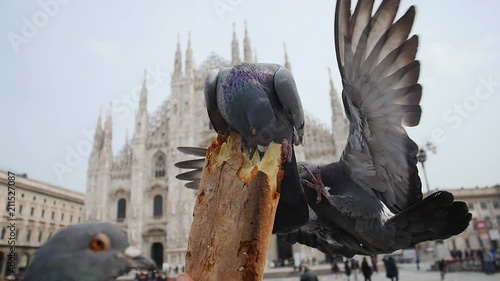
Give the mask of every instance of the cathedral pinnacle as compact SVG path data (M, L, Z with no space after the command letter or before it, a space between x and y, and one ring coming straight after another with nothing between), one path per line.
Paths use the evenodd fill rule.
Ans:
M147 111L147 94L148 96L147 87L147 71L145 68L144 73L143 85L140 93L139 112L141 113Z
M330 89L330 93L331 95L333 91L335 91L333 82L332 77L331 70L329 66L328 69L329 81Z
M106 120L104 126L104 137L103 146L104 148L108 147L111 148L112 136L112 103L110 103L110 106L107 112Z
M126 128L125 144L125 147L128 148L129 146L129 137L128 128Z
M333 140L335 148L335 157L337 160L340 156L346 144L349 127L348 126L348 122L344 114L343 104L335 88L333 83L331 70L332 69L328 68L329 81L330 89L330 95L332 115L332 128Z
M99 114L96 126L95 134L94 136L93 151L99 151L102 149L103 135L102 116L102 107L101 105L99 112Z
M102 113L103 109L102 108L102 104L100 107L98 119L96 129L96 134L99 132L97 131L102 132Z
M244 61L249 63L253 63L253 60L254 58L252 54L252 50L250 38L249 39L248 32L247 23L245 19L244 24L245 31L244 34Z
M182 75L182 56L180 44L180 34L178 34L177 49L176 48L174 67L174 72L173 76L176 77L181 77Z
M290 63L287 51L286 43L283 43L284 47L285 60L284 64L285 68L287 68L291 73L292 71L291 63Z
M237 37L236 30L236 26L234 22L233 23L233 29L232 48L232 65L235 65L240 63L241 62L240 58L239 47L239 43Z
M187 76L188 77L192 77L194 76L193 59L193 54L191 42L191 32L189 32L188 35L188 40L186 52L185 72L185 73Z
M335 88L333 83L331 70L328 66L329 81L330 89L331 111L332 109L332 125L336 128L342 128L345 121L345 118L343 114L343 106L341 101Z

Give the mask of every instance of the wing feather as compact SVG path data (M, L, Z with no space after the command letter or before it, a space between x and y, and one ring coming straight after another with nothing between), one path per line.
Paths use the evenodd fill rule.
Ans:
M204 91L205 102L207 107L207 112L211 123L216 132L224 132L228 130L229 126L224 119L220 112L218 108L217 102L218 82L220 77L227 74L227 68L223 68L221 69L214 69L209 72L205 78Z
M176 147L179 151L185 154L197 156L201 158L190 160L181 161L174 164L175 167L182 169L193 169L193 170L179 174L175 177L180 180L188 181L185 185L186 188L197 190L199 187L202 174L205 163L205 159L208 149L199 147Z
M350 169L352 179L364 188L374 190L376 195L383 201L392 212L397 213L422 199L421 184L418 175L416 155L418 151L416 144L411 140L402 125L415 126L419 124L421 113L420 103L423 88L418 83L420 71L420 63L415 59L419 40L416 35L409 37L415 16L415 7L410 7L402 17L394 22L400 4L400 0L384 0L372 17L373 0L360 0L351 16L349 0L338 0L335 23L335 44L337 52L337 60L343 83L343 98L346 114L350 121L350 127L347 145L341 159Z
M302 144L304 135L304 131L305 119L299 93L298 93L295 82L291 73L285 68L280 66L278 70L274 73L274 84L276 95L286 113L292 122L295 130L294 137L297 145Z

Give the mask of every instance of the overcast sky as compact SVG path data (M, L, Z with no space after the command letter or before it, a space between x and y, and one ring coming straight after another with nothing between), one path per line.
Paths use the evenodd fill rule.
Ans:
M108 108L111 102L127 104L128 112L113 116L113 148L116 153L124 144L127 127L132 134L135 111L138 105L132 94L141 84L145 67L155 71L158 78L151 80L148 110L154 112L170 93L170 80L178 32L184 57L188 32L191 32L195 63L199 66L212 51L230 60L230 46L233 21L236 25L241 49L243 45L243 21L247 20L249 33L259 61L283 63L283 42L286 42L293 71L305 109L324 122L330 124L329 88L327 67L331 67L335 85L340 86L333 45L333 20L335 1L277 1L255 0L118 1L45 0L37 1L2 1L0 5L0 72L1 98L0 169L27 173L30 178L85 192L88 155L85 150L92 139L100 107ZM422 100L423 114L420 125L408 131L418 145L434 140L438 153L429 155L426 163L431 189L488 186L500 183L499 151L500 137L500 69L498 19L499 1L492 0L477 2L464 0L418 1L402 1L401 8L405 11L412 4L416 4L417 15L413 31L421 37L417 57L422 64L420 80L424 90ZM53 167L69 167L64 174L57 173ZM69 156L78 149L85 152L69 160Z

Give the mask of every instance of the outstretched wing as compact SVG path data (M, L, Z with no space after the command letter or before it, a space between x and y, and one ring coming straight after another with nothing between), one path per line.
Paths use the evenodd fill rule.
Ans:
M295 144L302 144L304 135L304 116L302 104L297 90L296 85L291 73L284 67L280 66L278 70L274 73L274 83L275 91L279 100L287 114L293 122L295 131L294 130Z
M421 113L420 103L422 88L418 83L420 64L415 59L419 38L415 35L408 39L416 11L413 6L398 20L393 23L399 6L399 0L384 0L372 17L373 0L359 0L352 16L350 10L351 2L347 0L338 0L335 18L335 43L337 54L337 60L344 88L342 93L345 111L350 123L348 142L341 158L350 168L352 179L357 183L367 189L371 188L393 213L398 213L422 199L421 184L416 164L418 147L409 137L402 125L415 126L419 124Z

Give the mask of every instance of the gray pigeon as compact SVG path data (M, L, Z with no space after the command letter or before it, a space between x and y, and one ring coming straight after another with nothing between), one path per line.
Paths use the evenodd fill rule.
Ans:
M152 260L142 255L138 249L129 245L125 231L115 225L108 223L84 223L69 226L61 230L38 249L25 274L25 281L111 281L133 269L141 269L152 270L157 267Z
M284 173L280 198L276 213L276 217L273 232L278 233L288 232L307 223L308 219L308 209L304 193L301 185L294 152L294 146L303 143L304 127L304 115L302 106L295 82L290 72L282 66L275 64L249 63L244 63L234 66L214 70L208 74L205 83L205 98L208 115L215 130L219 133L225 134L231 129L240 133L243 139L242 143L249 147L251 158L257 150L261 158L270 142L281 143L286 160L283 164ZM183 179L199 181L203 164L195 161L177 164L185 168L193 168L197 170L176 176L179 179ZM196 183L189 183L190 187L198 188Z
M340 161L319 167L309 163L303 163L301 177L309 209L309 222L303 226L277 236L285 241L304 244L329 254L340 254L351 258L354 254L369 255L390 253L398 249L407 248L428 240L445 239L463 232L468 226L472 217L465 202L455 200L451 193L443 191L434 193L423 199L417 165L418 147L408 136L403 126L417 126L421 115L420 101L423 88L418 83L420 64L415 60L418 43L417 36L408 37L414 20L415 8L411 7L400 19L394 22L399 5L399 0L384 0L372 16L374 0L359 0L353 14L350 13L351 1L339 0L336 7L335 24L335 43L338 63L344 89L342 93L344 107L350 123L348 141ZM282 189L290 188L282 185Z
M408 38L414 20L415 10L413 6L398 20L394 22L399 5L399 0L384 0L372 16L373 0L360 0L352 15L350 0L339 0L336 7L335 24L335 42L337 58L343 86L342 96L345 110L350 123L350 129L347 144L339 162L319 167L304 166L303 183L308 203L315 214L320 227L316 227L316 234L325 247L331 240L340 239L351 240L354 253L389 253L398 249L412 246L422 241L448 238L465 230L472 219L465 202L454 202L453 194L446 192L437 192L422 200L421 183L418 175L417 160L418 147L409 137L402 125L415 126L419 124L421 113L420 101L423 88L418 83L420 64L415 58L419 39L416 35Z
M244 63L234 66L213 70L207 76L205 84L205 98L208 114L214 129L220 133L226 133L230 128L239 132L250 149L251 158L257 149L262 154L271 142L282 143L287 160L291 162L292 146L302 143L304 132L304 116L301 101L293 78L290 72L282 66L275 64L251 63Z

